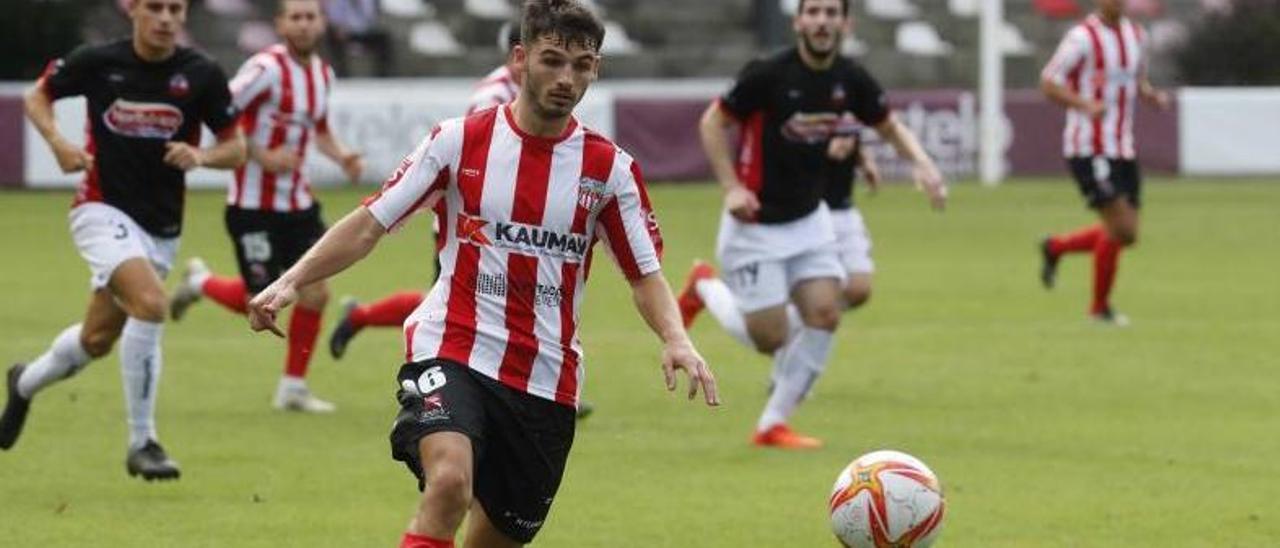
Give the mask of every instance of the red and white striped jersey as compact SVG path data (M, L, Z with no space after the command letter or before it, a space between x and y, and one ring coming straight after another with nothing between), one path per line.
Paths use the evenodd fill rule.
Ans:
M297 151L304 159L314 131L327 132L328 101L334 78L333 70L316 54L303 64L289 54L285 45L277 44L267 48L247 60L230 83L235 104L241 111L240 125L252 145L269 149L284 146ZM268 173L260 164L251 159L235 171L235 180L228 193L228 204L247 209L283 212L301 211L311 208L314 203L309 182L302 168L282 173Z
M470 114L487 108L512 102L518 96L519 86L508 68L505 64L492 71L479 82L470 97L466 114Z
M1083 98L1102 103L1106 107L1103 116L1093 118L1075 109L1068 109L1064 134L1064 156L1069 157L1103 156L1113 158L1134 159L1136 155L1133 127L1139 80L1145 72L1144 31L1127 18L1122 18L1116 26L1107 25L1095 14L1088 17L1068 32L1041 75L1069 88Z
M528 135L517 127L508 104L442 123L408 156L379 192L364 200L365 207L390 231L419 209L436 206L442 214L446 245L438 252L442 266L439 279L417 310L405 322L406 361L443 358L468 366L515 389L568 405L576 405L583 381L582 348L578 338L579 312L597 238L604 241L626 278L634 280L658 271L662 241L637 162L606 138L572 121L562 136L552 139Z

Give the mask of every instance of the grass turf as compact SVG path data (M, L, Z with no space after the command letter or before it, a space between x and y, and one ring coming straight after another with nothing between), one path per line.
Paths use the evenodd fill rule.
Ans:
M945 215L929 213L922 197L900 186L859 198L875 240L876 294L867 308L845 318L830 368L793 424L829 442L822 451L797 454L751 449L747 437L763 402L768 361L740 347L704 316L692 333L718 375L726 406L714 411L662 391L656 344L632 309L625 285L603 256L589 287L583 320L589 379L585 394L599 409L580 427L563 486L538 546L834 546L826 524L825 499L837 471L855 456L878 447L904 450L925 459L943 479L949 506L941 546L1221 546L1274 544L1280 539L1280 436L1280 384L1275 339L1280 330L1280 214L1280 186L1265 182L1176 180L1149 183L1140 246L1122 257L1116 305L1136 321L1130 330L1108 330L1086 322L1090 265L1086 255L1065 259L1055 292L1040 289L1033 243L1043 233L1091 222L1069 183L1020 182L992 190L962 184ZM393 546L416 505L415 481L388 456L386 433L394 413L394 375L402 354L397 331L363 332L340 363L319 347L310 378L315 392L338 403L339 413L323 417L276 413L268 407L285 349L274 337L250 334L242 320L204 302L181 323L167 325L158 421L163 442L184 467L181 482L149 485L125 476L123 406L115 355L37 396L24 436L14 450L0 455L0 546ZM68 239L65 216L69 193L0 193L3 252L0 355L11 361L31 359L84 310L88 273ZM656 186L652 190L667 241L666 273L677 288L691 259L713 255L719 195L713 185ZM425 219L419 219L333 283L333 294L373 298L396 289L426 286L431 262ZM222 225L221 193L191 193L181 256L202 255L220 273L235 267ZM343 189L321 193L331 222L356 204L362 193Z

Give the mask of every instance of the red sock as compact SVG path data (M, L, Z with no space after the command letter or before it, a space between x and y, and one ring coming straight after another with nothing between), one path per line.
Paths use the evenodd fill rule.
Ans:
M1106 238L1106 231L1102 224L1098 223L1077 230L1069 233L1051 237L1049 241L1049 249L1052 254L1059 256L1065 253L1086 252L1094 250L1099 239Z
M361 328L369 326L401 326L405 320L422 301L424 297L421 292L406 291L393 294L385 298L366 305L359 306L352 310L349 319L352 325L357 328Z
M301 306L296 306L291 316L287 339L288 345L288 351L285 370L285 375L296 378L304 378L308 368L310 358L315 346L321 323L321 311L312 310Z
M1094 271L1093 300L1091 308L1092 313L1099 313L1109 308L1109 297L1116 274L1119 255L1122 248L1121 244L1108 237L1104 237L1099 239L1094 249Z
M211 275L202 285L201 290L203 295L232 311L241 314L246 313L248 295L244 280L239 277L228 277Z
M453 548L455 543L451 540L441 540L421 535L405 532L402 538L399 548Z

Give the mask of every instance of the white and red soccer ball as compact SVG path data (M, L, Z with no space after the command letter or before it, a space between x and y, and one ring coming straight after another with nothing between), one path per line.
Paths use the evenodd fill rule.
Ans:
M945 500L938 477L919 459L898 451L882 450L863 455L846 467L837 478L829 500L830 519L833 532L843 545L850 548L921 548L930 546L939 534L945 509Z

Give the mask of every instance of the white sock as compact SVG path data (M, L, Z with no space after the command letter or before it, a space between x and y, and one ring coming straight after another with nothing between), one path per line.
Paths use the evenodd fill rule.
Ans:
M164 324L143 321L130 317L126 322L122 332L120 347L121 368L128 419L131 448L141 447L149 439L156 439L155 416L155 404L162 365L160 342Z
M287 392L302 391L306 391L307 387L305 379L300 377L295 377L287 375L281 375L277 388L277 394L278 396Z
M796 337L804 326L803 320L797 306L789 302L786 308L788 324L788 333L787 340L790 341Z
M204 283L212 276L212 272L205 270L194 272L185 280L189 288L197 294L201 294Z
M705 305L706 309L717 321L728 334L746 347L754 349L755 345L748 335L744 318L731 291L719 278L699 280L695 285L695 290Z
M18 381L18 394L28 399L48 385L76 374L91 358L80 344L81 324L76 324L67 328L58 335L48 350L25 367Z
M833 333L809 327L802 327L797 335L778 352L774 388L772 393L758 422L757 430L762 432L778 424L786 422L825 368L833 342Z

